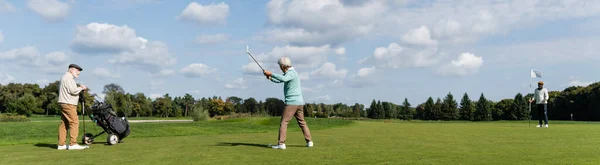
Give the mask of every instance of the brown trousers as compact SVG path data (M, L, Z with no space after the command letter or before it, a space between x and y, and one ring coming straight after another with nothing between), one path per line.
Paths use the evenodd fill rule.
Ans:
M280 145L286 142L286 138L287 128L288 124L292 117L293 116L295 116L296 120L302 131L304 135L306 142L308 142L312 141L311 136L308 125L304 119L303 105L286 105L285 109L282 114L279 132L279 137L278 141Z
M70 145L74 145L77 144L77 140L79 128L79 122L76 109L77 107L76 105L66 104L60 104L62 110L61 121L59 128L58 143L59 146L65 145L66 143L67 130L69 130L70 134Z

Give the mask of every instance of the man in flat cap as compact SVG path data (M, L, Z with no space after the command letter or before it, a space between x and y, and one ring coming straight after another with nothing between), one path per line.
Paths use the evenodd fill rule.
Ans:
M548 90L547 89L542 86L544 86L544 82L540 81L539 83L538 81L538 87L534 92L534 97L529 100L530 104L531 103L535 100L536 101L539 117L539 125L535 127L543 127L547 128L548 127L548 123L547 106L549 98ZM543 120L545 125L542 125L542 118Z
M83 69L79 66L75 64L70 64L66 73L62 77L60 81L59 88L58 104L59 104L62 110L61 121L59 128L58 143L58 150L79 150L87 148L86 146L80 146L77 142L78 133L79 129L79 122L78 116L76 111L80 93L87 89L87 86L81 85L78 87L74 79L79 77L80 73ZM67 147L66 143L67 129L70 133L70 143Z

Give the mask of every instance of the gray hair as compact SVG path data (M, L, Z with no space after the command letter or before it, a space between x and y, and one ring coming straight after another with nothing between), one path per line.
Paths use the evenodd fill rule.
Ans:
M291 60L287 57L283 57L278 60L278 64L281 66L288 67L292 67L292 65Z

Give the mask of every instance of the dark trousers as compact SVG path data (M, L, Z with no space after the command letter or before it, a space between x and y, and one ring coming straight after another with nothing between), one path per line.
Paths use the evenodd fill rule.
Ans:
M537 106L539 117L539 124L542 125L542 119L544 119L545 124L548 124L547 106L547 105L548 104L537 104Z

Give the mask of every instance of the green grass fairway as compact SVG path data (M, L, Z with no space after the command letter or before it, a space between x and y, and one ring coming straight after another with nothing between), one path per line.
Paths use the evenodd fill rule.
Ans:
M334 164L529 164L600 164L600 125L593 123L563 122L551 122L550 128L534 128L536 121L529 128L527 122L433 122L415 121L411 122L353 121L330 119L308 119L308 123L311 128L315 144L314 148L306 148L303 137L294 120L290 122L288 135L287 150L276 150L266 147L270 143L275 143L277 139L278 118L253 118L251 119L236 119L221 121L209 121L194 123L132 123L132 136L120 144L112 146L103 145L105 138L96 139L99 143L84 151L58 151L55 144L57 124L44 122L38 123L0 123L1 134L12 138L0 137L3 143L0 147L0 164L180 164ZM51 129L40 133L36 132L45 129ZM5 133L14 133L26 135L14 135Z

